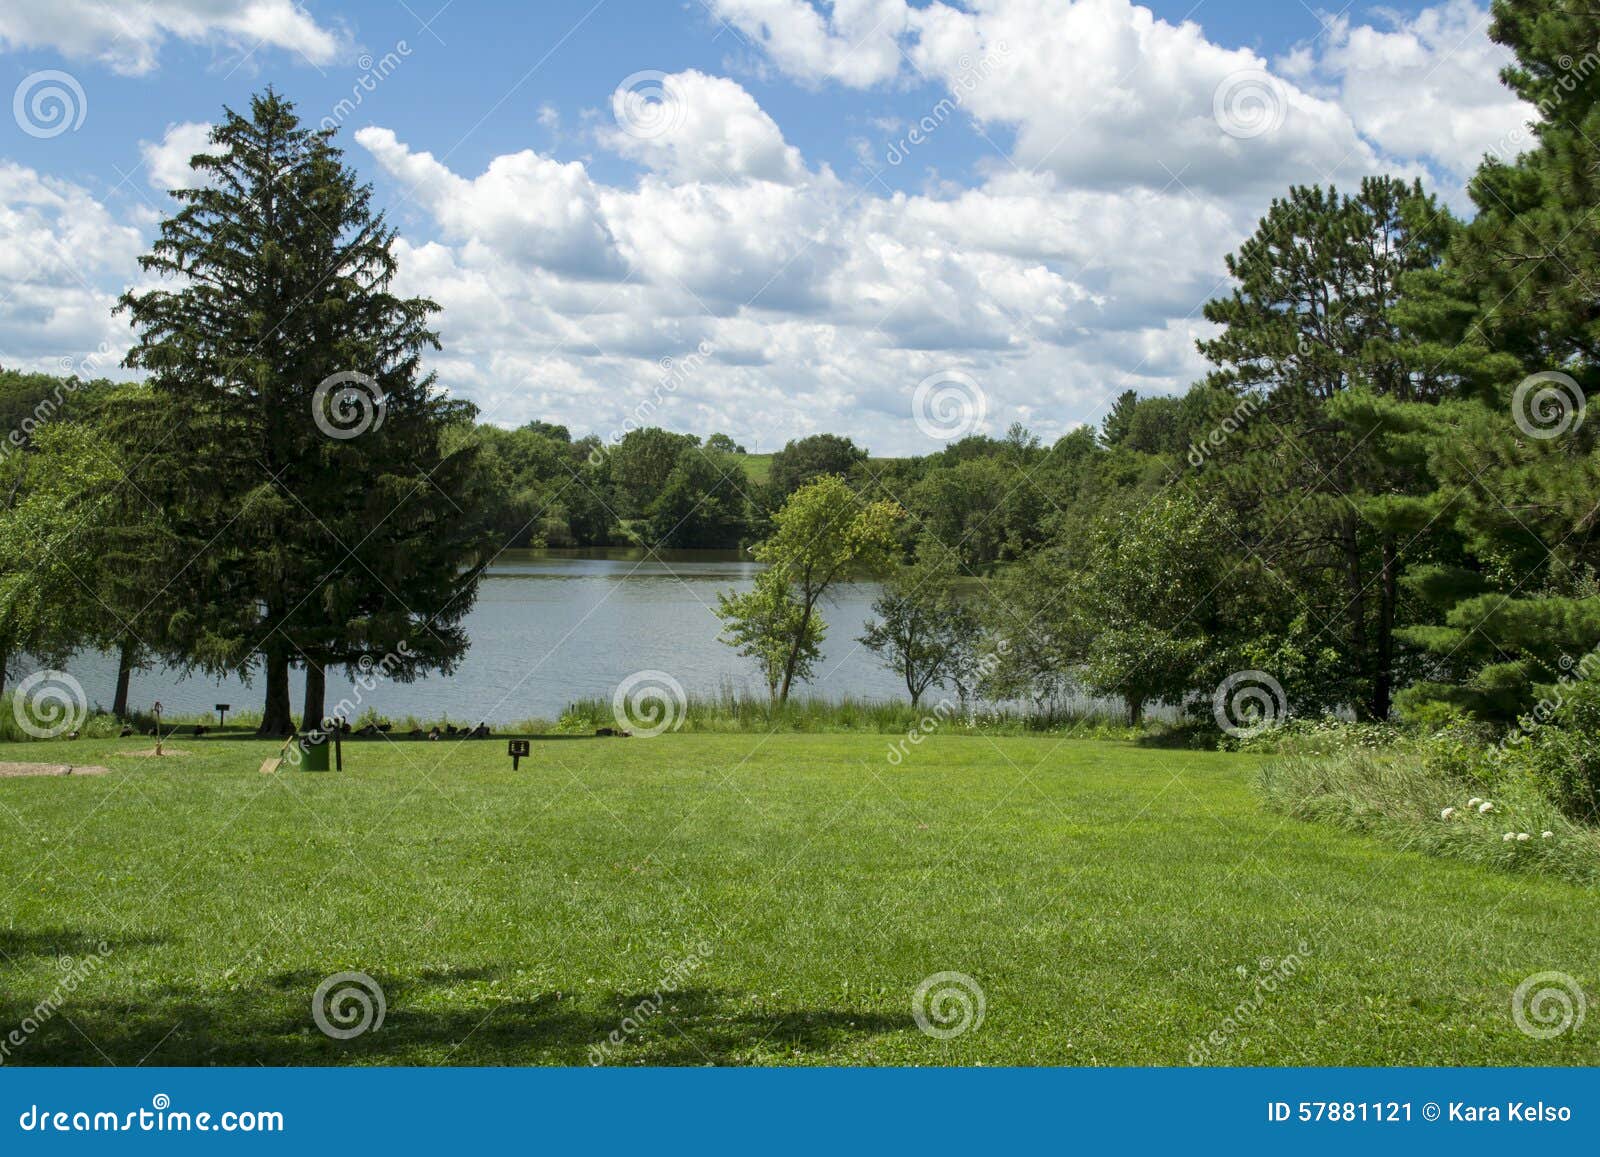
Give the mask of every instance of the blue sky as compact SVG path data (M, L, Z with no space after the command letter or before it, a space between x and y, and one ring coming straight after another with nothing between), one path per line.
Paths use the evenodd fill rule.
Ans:
M1299 2L1132 5L1125 0L838 0L687 0L681 4L583 0L539 4L158 0L124 12L85 0L9 0L0 18L0 65L14 101L0 156L0 320L0 364L36 368L113 363L127 336L105 307L138 273L135 263L208 120L271 82L297 102L307 121L337 120L345 149L402 226L404 287L442 301L442 380L503 424L544 417L606 434L642 420L703 433L722 428L762 450L816 429L850 433L880 453L924 452L938 443L913 401L928 379L957 383L967 423L995 433L1020 419L1050 438L1097 417L1119 389L1179 390L1198 374L1199 305L1221 285L1221 258L1290 181L1353 181L1369 171L1418 175L1459 208L1462 183L1484 149L1511 150L1528 115L1494 80L1505 55L1485 37L1486 12L1470 0L1317 10ZM65 94L71 126L27 100L52 87Z

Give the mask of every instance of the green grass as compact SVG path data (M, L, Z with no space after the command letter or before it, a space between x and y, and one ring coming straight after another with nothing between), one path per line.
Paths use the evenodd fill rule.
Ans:
M752 453L739 456L739 460L751 482L757 485L763 485L769 480L772 461L774 454L770 453L757 454Z
M53 742L0 746L0 758L110 764L113 775L0 781L0 1040L71 972L59 956L100 960L6 1064L583 1063L678 963L682 982L612 1055L613 1064L1185 1064L1213 1031L1210 1061L1228 1064L1596 1064L1600 1020L1548 1041L1519 1033L1510 1016L1512 990L1528 975L1555 969L1600 992L1600 908L1595 889L1396 850L1381 840L1264 812L1252 788L1261 757L1046 738L934 735L893 768L883 735L667 735L657 738L548 740L514 773L500 741L349 743L344 774L257 773L272 744L230 738L177 740L194 755L157 764L116 754L149 740ZM343 970L375 976L388 1000L382 1029L340 1042L313 1027L310 997L321 980ZM987 997L983 1024L949 1041L919 1032L910 1005L919 981L945 970L973 976ZM1295 974L1262 990L1292 954Z

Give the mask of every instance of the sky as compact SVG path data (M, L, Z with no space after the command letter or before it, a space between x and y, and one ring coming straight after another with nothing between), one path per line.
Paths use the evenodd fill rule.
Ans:
M12 93L11 118L0 117L0 367L113 376L131 335L111 306L125 286L149 284L138 265L215 118L270 84L295 102L304 121L338 127L338 142L400 231L398 289L437 300L443 351L430 359L443 387L478 404L481 419L512 427L539 418L610 439L639 423L730 436L757 453L814 432L844 433L881 456L927 453L972 430L998 435L1021 421L1048 443L1082 423L1097 424L1119 392L1176 393L1204 374L1202 304L1229 289L1223 259L1292 183L1353 184L1375 172L1418 178L1460 213L1470 213L1463 186L1483 154L1512 155L1527 145L1530 110L1496 79L1509 56L1487 38L1487 8L1471 0L1323 8L1297 0L1136 4L1121 0L547 0L536 5L448 0L246 0L6 0L0 11L0 86Z

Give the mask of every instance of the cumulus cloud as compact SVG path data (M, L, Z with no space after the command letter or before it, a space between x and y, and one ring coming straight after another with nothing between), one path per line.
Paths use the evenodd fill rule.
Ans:
M1516 132L1530 114L1496 80L1508 54L1486 38L1487 9L1469 0L1451 0L1380 29L1335 17L1322 37L1275 62L1210 41L1196 22L1169 23L1131 0L975 0L969 7L937 2L918 8L899 0L833 5L826 11L807 0L708 0L715 14L758 43L776 66L800 81L860 86L927 83L983 126L1012 131L1011 160L1033 172L1050 172L1074 186L1104 188L1187 186L1200 191L1255 196L1293 182L1341 182L1409 160L1433 162L1457 178L1467 174L1485 150ZM1240 116L1260 122L1227 124Z
M0 45L8 49L52 48L71 58L98 59L122 74L143 74L155 69L162 45L170 39L250 50L262 45L298 53L317 65L332 63L341 46L341 36L317 23L302 7L290 0L144 0L137 4L107 3L102 0L9 0L0 10Z
M731 80L689 70L675 74L639 73L612 93L612 112L617 125L602 131L602 140L616 152L679 181L726 181L754 179L793 184L805 175L798 150L786 143L777 125L742 86Z
M190 161L195 155L211 151L209 145L212 125L205 122L187 122L169 125L159 142L140 141L140 150L149 183L152 187L164 190L196 187L204 176L191 168Z
M801 0L710 0L710 11L760 45L767 55L789 75L811 82L834 81L855 87L866 87L895 77L903 65L899 41L908 28L911 12L904 0L835 0L826 13Z
M78 359L104 349L111 352L96 359L102 373L115 364L128 343L128 327L111 316L121 278L132 274L144 243L138 230L116 220L86 189L9 161L0 161L0 286L0 363L7 367L57 372L77 372Z
M614 241L599 214L597 191L581 162L562 163L531 150L495 157L485 172L470 180L456 175L427 152L412 152L389 128L369 127L358 130L354 139L406 188L408 196L431 212L447 238L468 241L483 250L486 260L525 261L548 269L583 276L621 276L625 271Z
M1389 28L1354 25L1345 15L1332 19L1311 60L1312 76L1327 81L1360 132L1390 156L1432 158L1463 182L1488 152L1505 158L1529 148L1531 136L1526 130L1534 111L1502 85L1490 82L1512 59L1511 52L1487 39L1488 11L1468 0L1451 0L1409 18L1394 17Z

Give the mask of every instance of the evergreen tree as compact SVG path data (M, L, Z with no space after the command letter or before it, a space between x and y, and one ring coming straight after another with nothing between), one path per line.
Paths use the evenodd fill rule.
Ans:
M1411 575L1411 586L1435 611L1432 619L1402 633L1431 656L1426 679L1406 693L1406 704L1418 709L1440 702L1504 723L1518 716L1600 641L1600 603L1594 578L1600 563L1595 497L1600 491L1600 429L1585 415L1600 382L1600 148L1600 108L1593 79L1600 66L1600 10L1559 0L1497 1L1490 35L1516 54L1501 76L1518 95L1538 108L1533 148L1513 159L1489 158L1468 187L1478 213L1452 242L1443 269L1408 282L1407 322L1428 341L1427 353L1462 378L1468 399L1423 424L1430 468L1440 487L1431 504L1434 517L1456 528L1464 548Z
M470 439L446 452L448 428L470 420L472 408L442 396L420 358L439 343L429 324L433 302L393 294L395 234L332 142L334 131L304 129L289 102L270 90L252 100L248 118L228 109L192 166L205 180L173 194L181 204L140 264L170 284L121 298L139 334L126 363L147 373L155 405L125 426L136 435L155 497L168 512L173 534L170 612L160 626L166 649L207 672L265 670L264 733L282 733L292 727L287 678L292 663L307 671L303 726L321 723L327 668L361 669L387 656L384 669L402 680L434 668L449 672L468 646L460 621L473 604L486 542L478 512L460 510L449 496L468 490L476 456Z
M1363 718L1387 718L1395 691L1417 666L1415 656L1399 648L1396 630L1417 612L1402 603L1402 576L1409 559L1428 548L1429 513L1421 498L1433 488L1423 468L1426 457L1389 428L1396 403L1433 403L1455 389L1455 379L1429 362L1395 317L1402 279L1410 272L1435 268L1456 224L1419 184L1369 177L1354 197L1302 186L1272 204L1256 233L1228 258L1228 270L1239 284L1230 296L1207 304L1206 319L1225 327L1216 338L1198 343L1202 353L1218 367L1207 384L1260 402L1259 408L1218 454L1219 478L1260 561L1293 592L1295 613L1304 610L1339 642L1338 661L1322 682L1330 705L1352 705Z

